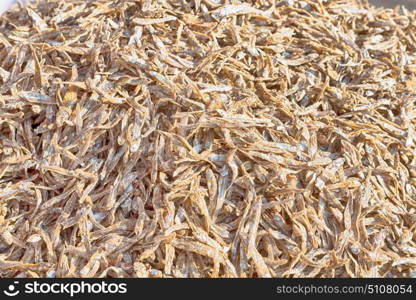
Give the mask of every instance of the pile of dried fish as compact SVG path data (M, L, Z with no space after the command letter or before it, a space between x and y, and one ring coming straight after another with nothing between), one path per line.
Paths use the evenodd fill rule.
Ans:
M416 109L416 14L403 9L377 9L357 0L264 0L254 1L204 0L143 1L133 0L51 0L36 2L25 8L15 8L0 18L0 277L379 277L416 276Z

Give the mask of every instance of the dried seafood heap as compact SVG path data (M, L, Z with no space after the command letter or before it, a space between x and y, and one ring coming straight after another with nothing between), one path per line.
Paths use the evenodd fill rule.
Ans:
M363 2L352 0L255 1L185 0L162 1L106 0L52 0L37 2L26 8L15 8L0 19L0 277L367 277L416 276L416 153L415 148L416 14L405 9L376 9Z

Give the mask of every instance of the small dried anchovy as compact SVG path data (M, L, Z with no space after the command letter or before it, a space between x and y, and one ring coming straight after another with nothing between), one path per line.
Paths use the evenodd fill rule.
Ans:
M26 7L15 7L0 18L0 277L416 277L416 34L416 15L402 7L394 9L377 9L360 0L246 1L51 0L30 2Z

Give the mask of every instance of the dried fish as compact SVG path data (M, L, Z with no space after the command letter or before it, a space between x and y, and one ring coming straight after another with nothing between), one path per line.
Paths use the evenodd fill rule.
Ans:
M360 0L302 1L217 1L53 0L29 1L23 12L14 8L0 17L0 256L0 277L365 277L369 276L408 277L416 275L416 72L415 35L416 13L407 10L377 9Z

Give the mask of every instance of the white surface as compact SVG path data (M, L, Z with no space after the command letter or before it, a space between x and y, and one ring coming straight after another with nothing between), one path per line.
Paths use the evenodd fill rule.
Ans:
M0 14L4 13L10 6L16 2L18 1L16 0L0 0ZM26 1L22 1L20 2L24 2Z

